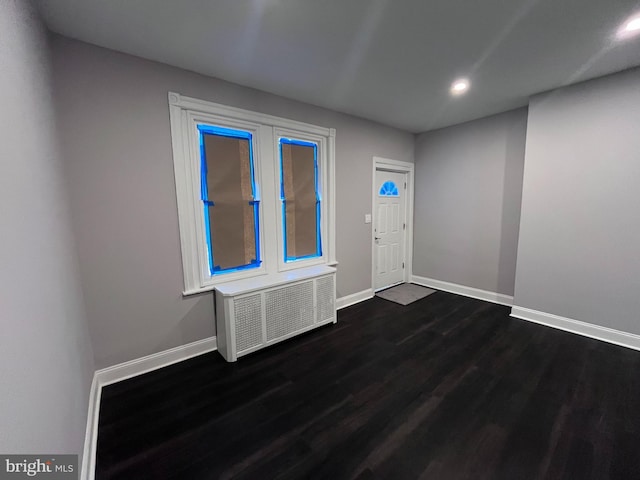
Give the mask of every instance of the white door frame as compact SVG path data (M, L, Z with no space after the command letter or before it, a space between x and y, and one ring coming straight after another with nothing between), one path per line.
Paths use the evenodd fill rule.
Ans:
M406 225L404 250L405 256L404 282L410 282L412 275L413 239L413 222L414 200L414 163L373 156L372 183L372 205L371 248L371 282L372 290L375 291L375 255L374 251L375 243L376 207L376 198L378 190L375 180L376 178L376 170L383 170L401 173L406 173L407 177L405 220Z

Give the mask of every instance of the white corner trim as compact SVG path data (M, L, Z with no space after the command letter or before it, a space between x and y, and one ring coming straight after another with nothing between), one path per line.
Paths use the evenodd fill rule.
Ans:
M513 296L498 293L475 288L438 280L430 278L413 275L410 282L420 285L447 292L461 295L494 303L507 306L512 306L513 302Z
M356 304L374 297L373 289L370 288L365 290L341 297L336 300L336 306L337 310Z
M217 349L216 337L214 336L156 353L96 371L97 376L101 387L124 380L200 355Z
M517 306L513 306L510 316L516 318L540 324L595 339L636 350L640 350L640 335L629 333L589 323L527 308Z
M217 337L213 336L174 348L95 371L90 391L86 430L80 480L94 480L95 476L97 440L99 415L102 388L108 385L140 375L206 353L217 350Z
M94 480L95 476L96 456L99 411L101 396L101 387L98 382L98 378L96 373L94 373L89 396L87 419L80 477L81 480Z

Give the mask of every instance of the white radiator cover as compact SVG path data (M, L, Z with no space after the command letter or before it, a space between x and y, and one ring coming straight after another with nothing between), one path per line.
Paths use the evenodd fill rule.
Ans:
M287 272L279 275L227 283L216 287L216 309L217 345L219 353L229 362L235 361L239 357L322 325L337 322L336 303L335 268L324 266L318 266Z

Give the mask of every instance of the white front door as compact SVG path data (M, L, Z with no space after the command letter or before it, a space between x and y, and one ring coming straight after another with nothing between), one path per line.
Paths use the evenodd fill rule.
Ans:
M404 275L406 223L405 213L406 209L406 173L402 173L380 170L376 170L375 181L375 203L374 244L373 249L375 272L374 278L376 291L404 281Z

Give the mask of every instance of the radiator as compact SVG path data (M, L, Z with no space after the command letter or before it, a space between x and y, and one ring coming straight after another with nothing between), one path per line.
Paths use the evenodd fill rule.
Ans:
M229 362L235 361L239 357L325 324L335 323L337 319L336 310L335 269L331 267L321 266L307 268L269 277L234 282L217 287L215 296L216 306L217 345L220 354Z

